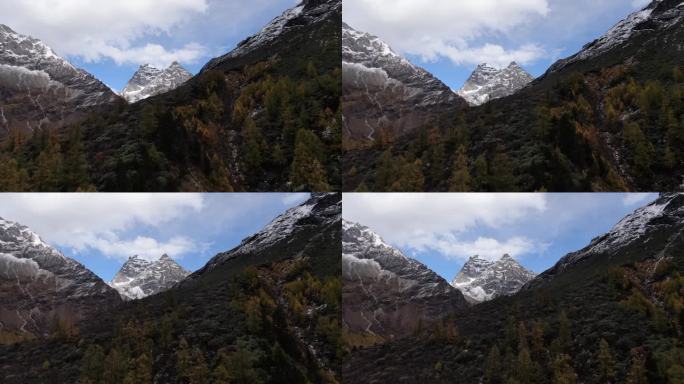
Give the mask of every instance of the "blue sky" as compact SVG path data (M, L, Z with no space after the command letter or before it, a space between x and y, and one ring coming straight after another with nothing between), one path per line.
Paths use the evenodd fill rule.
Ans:
M116 90L121 90L141 64L149 63L163 68L177 60L193 73L197 73L208 60L228 52L244 39L256 33L272 19L296 4L298 0L251 0L247 2L240 0L119 0L113 1L79 0L24 0L0 2L0 23L7 25L19 33L33 36L44 41L60 55L70 60L73 64L86 70Z
M344 19L354 28L377 35L414 63L425 68L454 89L460 88L477 64L484 62L500 67L508 65L512 61L516 61L536 77L543 74L550 65L558 59L572 55L581 49L583 45L601 36L615 24L633 12L647 5L650 0L426 0L419 2L411 0L344 0Z
M42 239L66 255L79 261L106 281L110 281L130 255L137 255L152 260L157 259L164 253L168 254L188 270L197 270L216 254L234 248L245 238L255 233L280 214L306 200L309 194L249 193L207 194L178 194L0 194L0 217L26 225L39 235Z
M491 260L496 260L505 253L509 253L527 268L539 273L549 268L563 256L584 247L594 238L610 230L619 220L639 207L657 199L657 194L479 194L344 194L343 199L343 215L345 219L368 226L388 242L406 254L419 260L450 282L469 257L476 254Z

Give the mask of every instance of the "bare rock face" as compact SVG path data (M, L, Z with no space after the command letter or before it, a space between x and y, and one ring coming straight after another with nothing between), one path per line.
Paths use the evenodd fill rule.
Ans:
M39 236L23 225L0 218L0 331L25 333L41 337L51 334L59 323L73 325L105 308L119 304L121 300L118 293L92 272L76 261L65 256L41 240Z
M136 256L132 256L122 267L109 284L113 288L119 292L124 300L130 300L139 299L165 291L188 276L190 272L183 268L165 253L161 258L155 261L150 261L142 259Z
M364 333L389 339L407 336L416 332L419 327L428 326L469 306L462 294L434 272L418 261L405 256L399 251L386 244L380 237L368 228L358 224L344 221L342 234L343 248L343 263L342 267L343 281L343 324L351 333Z
M465 106L465 102L446 85L423 69L416 66L393 51L390 46L375 36L355 30L347 24L343 24L342 37L344 134L351 139L373 141L382 130L386 134L397 136L407 133L424 126L435 115L432 111Z
M488 65L485 63L478 66L468 79L464 85L457 93L467 101L472 106L479 106L491 100L512 95L533 81L534 77L532 76L516 63L512 62L508 67L502 69L498 69Z
M178 87L183 84L191 78L192 74L183 67L178 62L174 62L166 69L159 69L147 64L140 67L123 90L121 94L129 103L133 103L154 96L168 92Z
M510 256L506 254L500 260L493 262L474 256L467 261L451 283L452 286L461 291L468 301L472 303L478 303L496 298L500 296L509 296L515 294L527 283L533 279L536 275L532 272L526 269Z
M18 34L8 27L0 23L0 137L5 136L11 128L30 132L36 129L46 127L62 127L85 116L88 109L114 102L120 98L105 85L84 70L75 67L57 54L44 43L31 37Z

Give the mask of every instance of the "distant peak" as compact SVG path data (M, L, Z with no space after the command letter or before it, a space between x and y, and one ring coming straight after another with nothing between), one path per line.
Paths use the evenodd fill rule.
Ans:
M482 260L479 255L472 255L474 256L470 256L469 260Z
M160 258L160 260L171 260L171 257L167 254L163 254Z
M518 63L514 61L512 61L509 65L508 67L510 68L515 67L520 67Z
M141 258L137 255L133 255L129 257L129 260L134 260L139 259Z
M8 33L15 33L11 28L6 25L2 24L0 24L0 31L2 31Z
M501 258L501 260L515 260L508 254L504 254Z

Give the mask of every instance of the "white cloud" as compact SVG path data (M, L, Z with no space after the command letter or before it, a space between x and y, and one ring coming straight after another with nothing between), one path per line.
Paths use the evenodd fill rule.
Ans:
M122 49L115 47L108 46L102 47L102 51L108 57L118 64L134 63L138 64L143 63L150 64L159 68L164 68L169 66L169 64L175 61L189 63L194 61L205 54L206 48L196 43L187 44L184 48L169 50L158 44L151 44L149 43L143 46L126 49Z
M545 49L535 44L526 44L518 48L509 51L500 45L488 43L480 47L472 47L466 46L462 47L452 46L443 46L440 48L435 48L434 52L438 52L447 57L454 63L458 65L465 64L472 64L487 63L490 65L501 68L506 66L515 61L520 64L529 64L549 55Z
M186 23L195 15L205 13L209 6L207 0L127 0L105 1L79 0L23 0L0 2L0 13L4 22L20 33L29 34L44 41L63 56L78 56L87 61L98 61L104 58L110 58L119 63L143 63L151 57L156 57L155 63L166 65L175 60L187 62L193 62L203 54L205 49L196 43L187 45L180 49L167 49L161 46L152 44L135 45L137 40L145 36L157 36L170 33L174 28Z
M650 193L629 193L624 195L623 200L623 205L628 206L640 205L648 200L653 198L654 194Z
M140 236L127 240L122 240L115 236L111 238L105 237L96 238L86 246L96 249L106 256L121 259L125 259L133 255L137 255L141 258L152 261L158 259L162 254L167 254L177 259L190 252L194 251L198 253L205 246L196 244L193 240L186 237L173 237L167 241L161 242L150 237Z
M193 244L191 240L181 237L176 237L163 241L141 236L130 239L125 237L125 232L137 226L160 228L182 217L189 212L200 212L204 206L203 194L51 194L3 194L0 209L0 217L27 225L49 243L84 253L90 249L99 251L108 257L125 258L134 254L149 257L154 253L158 257L165 252L174 257L179 257L202 245Z
M501 241L488 237L479 237L473 241L462 241L452 236L434 238L431 242L425 244L421 247L412 247L418 251L425 250L434 250L447 257L457 259L465 259L474 255L478 255L483 258L492 261L498 260L503 254L508 254L515 258L534 252L542 252L547 248L547 244L538 244L531 240L525 237L514 237Z
M478 253L484 257L497 258L506 253L518 256L534 251L541 251L544 247L524 237L511 237L505 240L492 239L484 236L474 241L465 241L460 238L465 232L476 227L499 229L506 226L514 226L531 215L544 213L547 208L546 194L479 194L345 194L343 198L343 216L348 220L368 226L392 244L420 251L431 249L449 257L464 258Z
M543 49L537 45L529 43L513 49L506 49L499 45L489 44L477 45L474 41L483 36L500 35L511 31L515 28L531 22L534 18L545 17L550 11L548 0L432 0L428 2L411 0L344 0L344 19L352 26L380 36L400 52L418 55L427 58L448 57L457 64L475 64L485 61L501 66L513 61L528 64L546 55Z

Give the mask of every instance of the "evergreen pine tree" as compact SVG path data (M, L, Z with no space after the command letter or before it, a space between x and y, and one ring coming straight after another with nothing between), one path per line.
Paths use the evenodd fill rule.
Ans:
M646 367L645 357L642 350L637 349L632 349L632 360L631 364L626 380L626 384L649 384Z
M502 370L501 361L501 355L498 348L495 344L490 350L485 362L484 371L485 383L492 384L500 383L501 381Z
M473 173L472 177L473 191L481 192L488 191L490 187L489 184L489 174L487 160L484 154L480 154L476 159L473 166Z
M68 191L87 190L91 190L95 188L91 186L88 171L88 164L85 153L84 146L82 142L81 126L77 124L70 129L68 145L66 155L64 159L64 181L65 187Z
M466 149L464 145L460 145L458 149L456 155L452 168L452 171L449 188L449 192L466 192L470 191L471 185L471 178L468 166L468 158Z
M105 358L103 379L105 384L119 384L123 383L129 368L128 363L128 355L122 350L116 347L112 347Z
M489 167L490 175L490 180L489 184L494 191L498 191L509 192L514 191L517 189L511 161L505 151L505 147L502 145L498 145Z
M63 157L61 151L61 147L55 135L49 135L47 145L36 159L35 168L32 179L32 189L42 192L57 192L61 190L63 178Z
M86 350L81 361L81 369L80 384L100 384L103 380L103 375L105 372L105 357L104 350L98 344L91 344Z
M122 384L152 384L152 362L150 357L146 353L142 353L137 359L133 360L131 368L128 372Z
M565 311L563 309L559 315L558 336L557 340L562 352L566 352L569 350L572 341L571 337L570 322Z
M229 356L226 365L227 370L229 374L231 384L257 384L262 382L253 366L253 357L251 353L243 348L239 348Z
M243 123L242 134L244 149L244 162L251 176L255 177L260 173L262 165L264 161L267 144L259 128L251 117L247 117Z
M294 157L291 168L290 179L295 190L307 190L315 192L325 192L330 190L325 169L321 162L324 157L323 150L323 145L315 133L307 129L299 129L295 142L295 148Z
M597 357L599 364L599 369L598 373L599 377L602 382L612 382L615 378L616 371L615 367L616 363L610 350L610 346L605 339L601 339L599 345L599 351Z
M577 384L577 375L572 367L572 362L571 357L565 354L561 354L555 359L553 366L553 384Z

